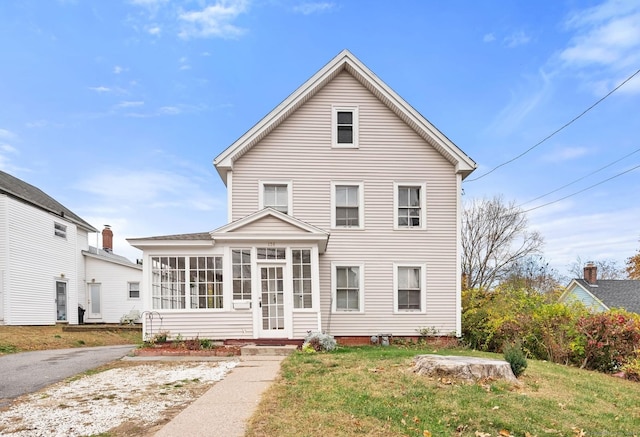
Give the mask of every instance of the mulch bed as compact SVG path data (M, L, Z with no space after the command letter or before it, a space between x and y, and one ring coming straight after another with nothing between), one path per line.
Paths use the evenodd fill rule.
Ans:
M136 356L216 356L221 357L240 356L240 346L232 345L217 346L210 349L190 349L178 346L172 343L168 343L164 344L157 344L151 347L145 347L133 350Z

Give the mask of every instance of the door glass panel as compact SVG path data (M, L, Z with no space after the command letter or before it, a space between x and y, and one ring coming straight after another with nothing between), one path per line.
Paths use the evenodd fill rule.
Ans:
M57 321L67 321L67 284L64 282L56 282L56 305Z
M283 268L279 267L261 267L261 282L262 314L262 326L264 330L284 330L284 291Z

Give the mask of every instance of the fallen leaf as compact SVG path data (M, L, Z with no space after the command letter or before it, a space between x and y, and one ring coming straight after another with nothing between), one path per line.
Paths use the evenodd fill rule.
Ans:
M501 407L498 406L495 406L491 409L493 410L497 410Z
M499 435L505 437L512 437L509 431L504 429L503 429L499 431Z
M406 426L406 421L403 417L403 419L401 419L401 423Z
M413 417L413 422L415 423L419 423L420 421L420 419L416 416Z
M572 427L573 432L575 437L585 437L586 435L586 434L583 429L575 428L577 427Z
M479 431L475 431L475 437L491 437L491 434L489 433L484 433Z
M564 410L566 406L566 404L560 403L558 403L558 406L562 409Z
M431 432L427 430L423 430L423 437L432 437L432 433Z

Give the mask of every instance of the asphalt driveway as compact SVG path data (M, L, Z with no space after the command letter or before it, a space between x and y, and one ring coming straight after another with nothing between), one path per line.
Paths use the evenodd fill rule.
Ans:
M0 356L0 407L7 405L13 399L24 394L34 392L46 386L59 381L123 357L136 347L135 345L125 345L123 346L111 346L65 349L25 352Z

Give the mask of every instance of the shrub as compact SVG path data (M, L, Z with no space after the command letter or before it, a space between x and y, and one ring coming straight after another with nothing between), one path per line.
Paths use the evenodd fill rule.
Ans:
M630 359L627 363L623 365L621 369L624 373L627 379L635 381L640 382L640 350L637 350L633 359Z
M625 311L610 311L581 317L577 323L577 330L580 336L576 349L579 358L582 358L581 368L585 368L605 372L613 372L621 369L624 364L635 356L635 351L640 348L640 322L639 317Z
M337 343L333 336L319 331L310 331L307 335L304 340L303 346L303 350L310 347L318 352L323 351L331 351L335 349L337 345Z
M505 360L509 363L512 370L515 376L518 377L522 374L527 367L528 364L524 353L522 349L520 344L514 344L504 347L504 356Z

